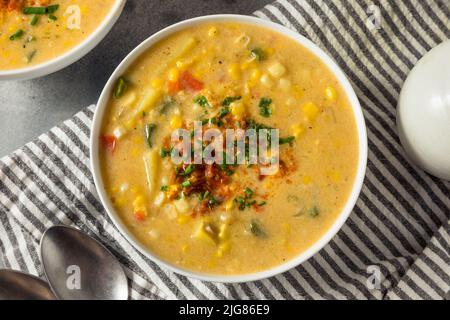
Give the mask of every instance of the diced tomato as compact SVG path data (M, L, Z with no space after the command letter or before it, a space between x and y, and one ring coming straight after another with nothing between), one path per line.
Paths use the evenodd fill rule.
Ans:
M199 91L203 89L204 88L204 84L200 81L194 78L192 74L188 71L184 71L180 76L180 80L181 86L184 89L190 89L194 91Z
M115 136L111 135L103 135L105 136L101 136L101 141L103 145L106 149L112 153L114 152L116 145L117 139Z
M146 217L146 212L142 210L136 210L134 213L134 218L135 216L136 220L140 221L144 221Z
M182 90L181 84L180 81L169 81L168 84L168 90L169 94L173 95Z

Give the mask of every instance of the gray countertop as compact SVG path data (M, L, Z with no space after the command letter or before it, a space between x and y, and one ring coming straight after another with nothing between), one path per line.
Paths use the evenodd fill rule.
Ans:
M196 16L218 13L229 13L250 14L273 0L167 0L163 1L143 0L128 0L125 10L117 23L109 34L97 47L81 60L67 68L54 74L38 79L27 81L0 82L0 157L4 156L29 141L71 116L84 107L95 103L106 81L116 66L132 49L149 36L162 28L179 21Z

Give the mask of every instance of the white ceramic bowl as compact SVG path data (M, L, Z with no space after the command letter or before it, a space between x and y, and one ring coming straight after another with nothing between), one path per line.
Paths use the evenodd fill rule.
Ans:
M70 65L80 59L92 50L109 32L121 14L127 0L115 0L114 4L109 12L98 27L85 39L77 45L63 54L42 63L28 67L2 71L0 69L0 80L26 80L41 77L58 71Z
M91 137L91 166L98 194L110 217L124 236L143 254L160 265L180 274L202 280L228 283L254 281L274 276L295 267L305 261L323 248L340 229L350 214L357 200L362 187L365 174L367 158L367 139L365 123L360 105L354 90L343 72L329 56L309 40L294 32L280 25L254 17L237 15L211 15L187 20L168 27L147 39L130 53L117 68L108 81L99 99L93 121ZM140 243L124 224L114 209L105 190L101 174L99 159L100 131L103 117L117 80L133 63L140 56L159 41L178 31L185 29L197 24L208 22L220 22L229 21L256 25L267 28L280 33L292 39L310 50L328 66L344 89L352 106L357 126L359 142L359 158L356 176L351 193L341 213L332 226L314 245L293 259L273 268L256 273L237 275L220 275L195 272L181 268L161 259Z

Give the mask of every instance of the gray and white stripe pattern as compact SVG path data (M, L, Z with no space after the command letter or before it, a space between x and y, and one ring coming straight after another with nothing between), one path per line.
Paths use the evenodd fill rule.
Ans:
M171 273L145 258L123 238L108 218L98 199L89 168L89 136L94 107L90 107L12 154L0 160L0 266L26 271L39 276L43 274L37 251L39 240L44 230L55 223L75 226L99 239L120 259L130 280L130 298L138 299L444 299L450 288L450 183L435 178L415 168L405 157L396 132L395 109L401 86L411 68L429 50L450 37L450 0L386 0L378 1L356 0L317 1L311 0L280 0L255 13L259 17L280 23L308 37L333 57L350 78L362 104L368 128L369 150L368 171L360 199L344 227L326 247L304 264L279 276L262 281L232 285L201 282ZM380 29L370 30L366 23L369 15L380 12ZM380 270L380 283L374 282L373 270ZM368 14L369 7L374 4L377 12Z

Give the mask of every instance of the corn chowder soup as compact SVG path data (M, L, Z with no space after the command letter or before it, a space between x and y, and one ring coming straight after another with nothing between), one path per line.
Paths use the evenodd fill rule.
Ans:
M200 24L172 35L151 48L118 80L103 120L100 157L104 185L114 207L131 232L152 252L164 260L181 268L204 273L233 275L257 272L276 266L295 257L315 243L333 224L349 196L355 177L358 160L358 142L356 124L349 101L335 77L317 57L294 41L280 34L253 25L228 23ZM174 164L171 157L174 149L170 136L175 129L182 128L191 131L192 140L197 133L193 131L193 121L200 121L204 129L251 129L279 128L279 167L275 175L261 176L262 165L230 164Z
M59 56L80 43L98 27L113 5L115 0L23 0L0 0L0 70L17 69L41 63Z

